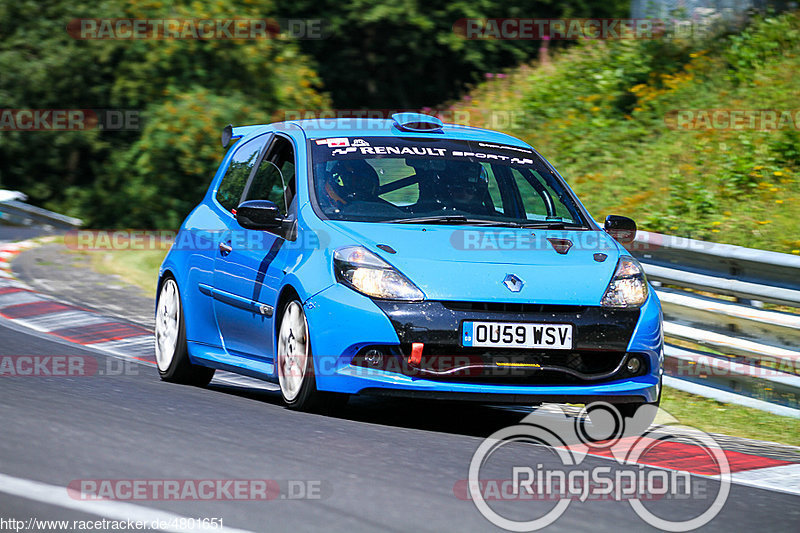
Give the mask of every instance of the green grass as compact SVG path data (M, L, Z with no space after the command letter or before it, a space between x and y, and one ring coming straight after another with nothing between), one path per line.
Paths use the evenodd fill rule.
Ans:
M119 249L115 250L97 250L75 249L66 247L64 236L54 236L38 240L43 244L58 244L65 247L65 251L73 256L88 259L88 266L99 273L119 276L124 282L139 288L148 296L154 296L156 289L158 269L168 251L166 247L162 249L136 250ZM71 266L87 266L80 260L71 262Z
M149 296L155 295L156 289L158 269L166 254L166 250L127 251L97 252L90 252L92 269L100 273L118 275L127 282L141 289Z
M783 417L755 409L734 405L726 404L667 387L663 390L661 407L681 423L711 433L717 433L800 446L800 419Z

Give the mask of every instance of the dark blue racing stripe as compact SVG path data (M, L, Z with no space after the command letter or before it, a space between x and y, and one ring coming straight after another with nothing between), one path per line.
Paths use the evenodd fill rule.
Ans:
M269 266L275 258L285 240L281 238L276 238L269 251L260 263L255 282L252 300L258 302L265 277Z

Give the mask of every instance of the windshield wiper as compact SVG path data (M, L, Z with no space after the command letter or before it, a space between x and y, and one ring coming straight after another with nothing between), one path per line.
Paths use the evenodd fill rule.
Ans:
M521 226L517 223L513 222L489 220L485 219L475 219L460 215L438 215L440 216L416 217L388 220L387 223L408 224L446 224L465 225L488 226L511 227L517 228Z
M533 229L555 229L584 228L582 224L569 223L561 221L552 221L520 222L470 218L463 215L437 215L439 216L416 217L387 220L386 223L407 224L445 224L464 225L487 226Z
M460 223L464 223L468 222L467 216L459 215L442 215L438 216L416 217L395 219L384 221L388 223L405 224L437 224Z
M586 227L582 224L568 223L561 221L543 221L541 222L536 222L520 223L519 227L530 229L582 229Z

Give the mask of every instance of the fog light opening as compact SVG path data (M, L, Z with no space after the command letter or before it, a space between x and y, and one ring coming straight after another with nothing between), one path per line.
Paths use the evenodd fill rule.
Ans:
M375 367L380 366L383 360L385 354L380 350L376 349L370 349L363 354L364 361L370 366Z
M626 364L626 368L631 374L635 374L639 371L642 366L642 362L638 356L631 356L628 360Z

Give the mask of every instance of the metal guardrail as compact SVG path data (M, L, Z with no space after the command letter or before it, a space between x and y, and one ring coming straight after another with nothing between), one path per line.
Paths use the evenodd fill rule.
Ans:
M686 389L779 413L800 418L800 314L787 309L769 310L763 308L763 302L800 309L800 257L792 255L639 231L635 242L627 248L639 259L662 302L665 317L664 330L667 345L665 349L665 374L672 384L686 384Z
M757 299L768 302L800 307L800 256L678 237L639 231L630 251L650 267L649 277L696 289L713 288L715 292L732 296Z
M21 226L40 225L48 226L59 229L71 229L79 227L83 224L83 220L76 218L67 216L34 206L15 200L0 202L0 219L4 223Z

